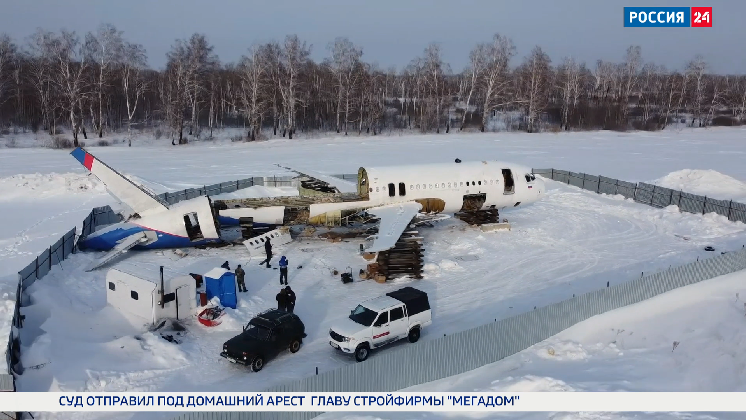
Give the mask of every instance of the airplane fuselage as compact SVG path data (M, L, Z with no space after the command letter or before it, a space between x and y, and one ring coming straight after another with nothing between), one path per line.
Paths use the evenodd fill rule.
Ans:
M499 162L480 161L456 163L412 165L371 168L360 168L358 172L357 198L328 202L309 203L307 217L301 222L312 224L326 224L333 214L354 212L383 205L414 201L422 203L422 213L455 213L461 211L476 211L490 209L504 209L532 203L540 199L545 190L544 182L531 174L531 169L518 165ZM252 207L249 199L248 205L220 210L221 223L236 224L239 217L252 217L255 223L281 225L289 222L285 205L282 198L277 198L277 205L264 205Z

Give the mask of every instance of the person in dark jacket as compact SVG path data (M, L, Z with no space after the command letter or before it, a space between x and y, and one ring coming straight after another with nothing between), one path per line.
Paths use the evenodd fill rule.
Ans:
M245 272L241 267L241 265L238 265L235 271L235 273L237 281L238 288L240 292L247 292L247 290L245 284Z
M295 306L296 300L296 296L294 292L289 286L286 286L284 290L286 292L287 298L287 303L286 310L291 313L293 312Z
M288 301L288 295L286 290L282 289L276 296L276 299L278 303L278 309L287 311Z
M269 238L266 238L264 245L265 246L266 260L263 261L258 264L261 265L266 263L266 267L270 269L270 261L272 257L272 246Z
M282 285L286 285L288 284L287 280L288 268L288 261L286 257L282 256L279 262L280 274L280 284ZM283 284L283 280L284 278L284 282Z
M221 265L221 268L223 268L227 270L230 270L229 263L230 262L226 261Z

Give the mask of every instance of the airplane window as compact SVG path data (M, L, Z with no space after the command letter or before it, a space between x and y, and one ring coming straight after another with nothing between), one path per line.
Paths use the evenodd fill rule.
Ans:
M481 185L482 184L481 181L478 181L478 185Z
M463 186L463 182L462 183L461 181L460 186Z
M403 183L399 183L399 196L405 196L406 192L405 184Z
M115 291L115 284L113 282L109 282L108 285L110 290Z
M389 196L392 197L396 195L395 185L393 183L389 183L388 186L388 188Z
M525 174L525 178L527 182L531 182L531 176L529 174Z
M373 188L371 188L373 187L369 188L369 192L373 192Z
M446 186L446 184L444 183L442 183L441 188L445 188Z

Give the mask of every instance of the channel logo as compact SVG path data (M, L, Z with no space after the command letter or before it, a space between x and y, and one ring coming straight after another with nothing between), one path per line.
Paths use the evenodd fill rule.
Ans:
M712 27L712 7L624 7L624 27Z

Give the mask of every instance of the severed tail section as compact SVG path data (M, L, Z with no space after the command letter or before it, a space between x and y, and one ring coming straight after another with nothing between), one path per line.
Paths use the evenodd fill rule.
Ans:
M109 193L128 206L135 212L142 216L167 209L168 205L140 186L128 179L118 172L82 148L78 147L70 153L77 160L100 180L104 183Z

